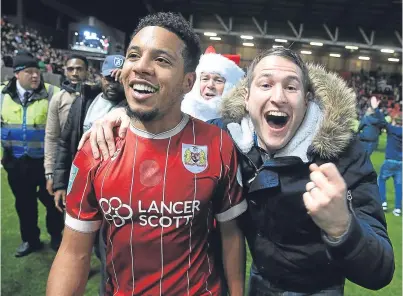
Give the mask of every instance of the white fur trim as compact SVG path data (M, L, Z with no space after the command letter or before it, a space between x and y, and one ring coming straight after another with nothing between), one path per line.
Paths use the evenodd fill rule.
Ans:
M229 123L227 126L232 138L237 145L242 151L244 153L248 153L254 145L254 141L253 137L254 133L254 128L251 120L249 116L247 116L242 119L241 124L235 123Z

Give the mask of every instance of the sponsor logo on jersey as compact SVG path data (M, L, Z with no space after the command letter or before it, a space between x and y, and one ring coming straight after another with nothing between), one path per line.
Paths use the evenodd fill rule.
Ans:
M182 161L186 169L191 172L196 174L202 172L207 168L208 164L208 150L207 146L201 146L197 145L185 144L183 142L182 147Z
M72 164L70 172L69 181L68 183L67 194L69 194L71 190L75 179L79 170L78 167L73 164Z
M178 228L188 225L192 220L192 218L200 212L200 200L193 200L173 202L153 201L150 203L144 202L144 205L141 199L138 203L138 210L139 214L140 226L150 226L154 228L159 227L167 228L172 226Z
M109 199L103 198L99 199L99 204L104 214L105 219L109 221L113 221L116 227L120 227L126 224L126 220L131 219L133 215L133 210L127 205L123 203L119 197L113 197Z

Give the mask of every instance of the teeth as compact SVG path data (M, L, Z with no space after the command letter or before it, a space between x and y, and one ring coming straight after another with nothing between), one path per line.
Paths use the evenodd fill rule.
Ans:
M147 91L153 93L157 92L156 91L156 89L154 89L154 88L144 84L134 84L132 88L135 90L142 91Z
M270 111L269 110L268 115L275 116L280 116L285 117L289 116L284 112L278 111Z

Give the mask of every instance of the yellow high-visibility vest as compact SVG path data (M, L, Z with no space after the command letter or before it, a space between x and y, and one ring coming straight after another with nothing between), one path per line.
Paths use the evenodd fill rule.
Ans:
M47 117L48 105L52 95L60 90L58 87L45 83L45 87L47 94L47 96L43 98L36 98L23 106L20 102L16 102L8 93L1 93L1 142L3 148L11 150L14 157L19 158L25 155L27 155L33 158L40 158L44 157L44 148L45 128ZM3 87L0 90L1 92Z

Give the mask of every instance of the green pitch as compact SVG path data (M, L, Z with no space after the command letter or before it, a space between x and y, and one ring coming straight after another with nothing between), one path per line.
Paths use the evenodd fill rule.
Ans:
M17 259L13 256L16 248L20 243L19 226L17 216L14 207L14 198L8 186L6 174L2 168L1 185L1 281L1 295L30 296L34 296L45 295L46 285L48 275L55 253L50 249L49 244L50 239L45 229L44 207L40 204L39 208L40 218L39 223L42 231L41 238L46 244L45 249L38 253L34 253L22 258ZM396 263L396 269L393 281L389 286L379 291L373 292L359 287L347 282L345 295L359 296L378 295L389 295L393 296L402 295L402 221L401 217L395 217L389 211L386 215L388 224L388 230L394 247ZM85 295L90 296L94 296L98 295L98 289L100 278L99 271L100 265L97 258L93 256L92 261L90 278L88 282ZM374 153L372 157L373 164L378 172L384 159L385 137L383 136L380 141L379 150ZM389 180L387 189L389 206L391 207L394 203L394 191L392 181ZM251 259L248 253L248 272ZM23 186L23 179L20 184Z

